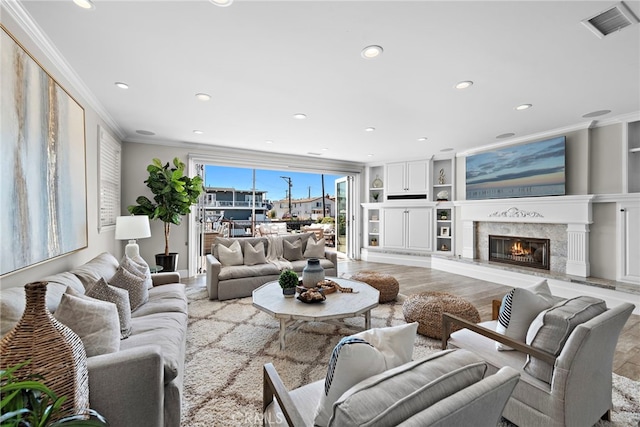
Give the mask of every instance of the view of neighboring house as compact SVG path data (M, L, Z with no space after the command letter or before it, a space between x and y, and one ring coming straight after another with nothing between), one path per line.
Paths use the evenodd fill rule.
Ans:
M266 218L266 212L270 209L271 205L266 198L267 191L255 190L240 190L232 188L206 187L204 196L205 224L205 230L210 230L213 223L222 218L237 221L250 221L255 212L255 220L261 221ZM253 203L254 197L255 193L255 204Z
M334 215L335 198L328 195L324 196L324 214L323 211L323 201L321 196L301 199L291 199L291 215L300 219L309 219L316 220L323 217L333 217ZM276 212L275 217L278 218L283 218L289 211L289 199L285 198L273 202L272 210Z

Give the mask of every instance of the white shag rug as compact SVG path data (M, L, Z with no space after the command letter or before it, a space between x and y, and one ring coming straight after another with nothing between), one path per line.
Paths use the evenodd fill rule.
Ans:
M185 427L261 426L263 364L273 363L288 390L325 378L328 362L331 352L340 339L361 330L364 322L363 318L346 319L345 326L323 323L303 323L298 329L287 334L286 349L281 351L278 342L279 322L269 315L253 307L251 297L226 301L209 301L205 289L189 289L189 321L185 367L183 408L181 425ZM640 421L640 383L614 374L613 422L599 422L598 427L638 426ZM405 323L400 302L380 305L372 311L372 327L392 326ZM440 341L418 335L414 351L414 360L440 350ZM500 425L511 426L507 421Z

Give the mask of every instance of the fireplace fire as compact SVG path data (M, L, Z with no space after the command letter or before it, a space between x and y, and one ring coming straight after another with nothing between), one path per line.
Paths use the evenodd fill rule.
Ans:
M550 240L526 237L489 235L489 261L499 262L549 270L550 266L549 260L550 256Z

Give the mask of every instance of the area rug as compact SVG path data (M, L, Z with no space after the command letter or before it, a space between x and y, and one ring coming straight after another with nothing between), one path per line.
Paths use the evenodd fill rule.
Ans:
M185 370L182 427L261 426L263 367L264 363L273 363L288 390L325 378L327 365L332 349L342 337L350 335L362 329L363 318L346 319L344 326L318 322L304 323L297 329L287 334L285 350L280 350L278 338L279 322L269 315L253 308L251 298L222 301L209 301L205 289L188 289L189 304L189 321ZM640 419L640 383L614 375L614 410L612 423L602 422L597 426L637 426ZM405 323L400 302L379 305L372 312L372 327L392 326ZM421 358L440 350L440 342L418 335L415 345L414 359Z

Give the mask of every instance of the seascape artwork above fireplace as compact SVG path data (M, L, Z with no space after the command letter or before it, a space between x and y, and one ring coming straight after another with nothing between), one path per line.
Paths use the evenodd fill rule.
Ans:
M507 236L489 235L488 255L489 261L511 264L526 267L536 268L550 270L550 240L537 238L512 236Z

